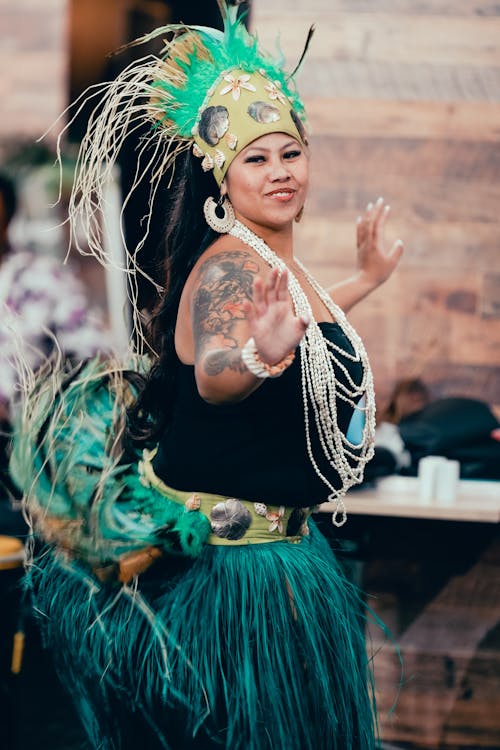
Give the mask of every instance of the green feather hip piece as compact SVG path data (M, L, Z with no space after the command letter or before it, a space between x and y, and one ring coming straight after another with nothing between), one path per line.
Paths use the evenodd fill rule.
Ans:
M17 423L11 465L13 475L24 491L26 508L33 518L35 530L48 544L28 565L25 582L33 598L45 642L53 650L61 679L71 694L92 746L101 750L124 750L134 726L146 747L189 750L215 748L230 750L374 750L376 729L372 680L364 635L366 609L355 588L345 578L328 543L310 520L300 536L287 537L288 516L273 509L266 521L269 542L275 533L284 534L273 543L211 544L210 512L204 513L157 490L138 473L139 455L125 456L122 443L126 409L137 391L149 363L136 359L123 368L95 360L68 372L57 371L38 381L26 399Z

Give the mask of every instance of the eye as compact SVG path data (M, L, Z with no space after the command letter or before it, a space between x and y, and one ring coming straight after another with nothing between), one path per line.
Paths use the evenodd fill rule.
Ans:
M302 150L293 150L285 152L284 157L286 159L293 159L298 157L302 154Z
M245 158L245 163L261 163L265 161L265 159L263 155L252 155Z

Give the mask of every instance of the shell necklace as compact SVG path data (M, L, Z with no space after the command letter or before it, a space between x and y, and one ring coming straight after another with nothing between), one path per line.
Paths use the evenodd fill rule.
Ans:
M271 268L288 271L288 287L296 316L307 315L311 321L300 343L301 380L304 414L305 439L308 456L315 472L329 490L327 500L335 504L332 522L337 526L343 525L347 519L344 497L350 487L361 482L365 466L373 456L375 427L375 399L372 374L366 351L360 337L347 320L346 316L297 258L296 263L313 289L345 334L353 348L353 353L327 340L322 334L319 326L314 319L310 304L297 279L283 261L265 242L237 219L228 233L253 248ZM337 399L341 399L364 414L363 434L360 443L353 443L342 432L337 421ZM340 478L343 485L336 489L319 467L317 458L319 450ZM345 364L346 359L362 365L363 375L359 385L354 382ZM314 456L311 438L311 415L314 419L319 443ZM337 381L334 373L340 369L345 377L345 383Z

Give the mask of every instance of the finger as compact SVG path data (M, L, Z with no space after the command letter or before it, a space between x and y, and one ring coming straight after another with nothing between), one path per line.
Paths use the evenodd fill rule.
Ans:
M295 319L296 327L296 334L298 338L297 344L299 343L306 331L311 321L304 315Z
M389 253L389 257L393 262L395 267L398 264L404 252L404 244L402 240L398 239L394 244L391 249Z
M377 222L379 221L380 217L383 212L385 204L383 197L379 197L376 202L374 208L373 215L373 219L376 223Z
M250 325L255 321L255 308L253 304L248 300L244 300L242 307L244 315Z
M284 269L280 276L278 280L277 289L277 299L281 301L285 301L288 297L288 273L286 269Z
M299 315L299 320L304 331L308 328L311 322L311 318L309 314L305 313L300 316Z
M356 223L356 231L357 247L361 246L365 241L367 237L368 231L368 220L366 217L358 216Z
M253 289L253 302L255 309L255 311L258 315L262 315L265 311L266 306L265 302L264 291L263 283L261 277L257 276L254 280Z
M376 244L383 239L385 226L388 215L391 207L382 203L375 219L372 234L375 245Z
M370 213L370 234L372 235L373 233L376 222L377 222L381 212L383 210L384 202L382 197L379 197L375 203Z
M279 283L279 273L278 269L273 269L268 279L267 283L265 287L265 297L267 305L273 303L276 299L277 292L276 291L277 284Z

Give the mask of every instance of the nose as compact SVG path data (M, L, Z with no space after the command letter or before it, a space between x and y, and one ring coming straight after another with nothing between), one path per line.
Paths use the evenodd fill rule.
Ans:
M282 182L286 181L290 179L290 173L287 165L282 158L278 157L271 160L271 172L270 176L272 182Z

